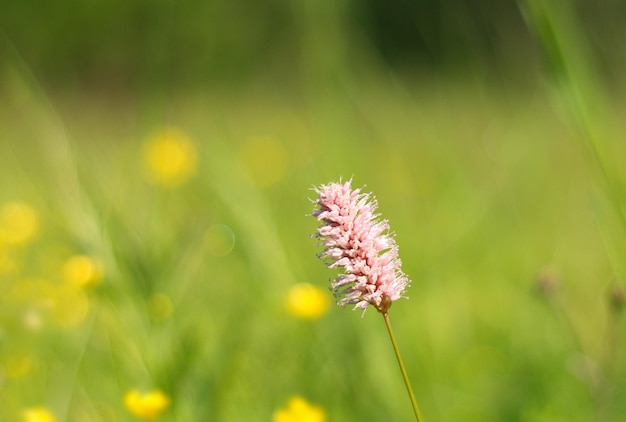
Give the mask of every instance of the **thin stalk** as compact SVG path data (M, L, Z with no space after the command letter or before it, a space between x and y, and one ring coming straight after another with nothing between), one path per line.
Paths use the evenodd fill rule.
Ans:
M417 422L422 422L422 420L419 409L405 368L393 333L388 314L387 312L383 312L382 314L393 346L407 390L410 398L414 413L416 417Z

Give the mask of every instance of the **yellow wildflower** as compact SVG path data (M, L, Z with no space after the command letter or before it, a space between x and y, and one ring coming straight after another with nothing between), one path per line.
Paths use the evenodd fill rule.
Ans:
M102 265L98 260L82 255L76 255L69 258L63 265L63 273L65 281L76 287L85 287L97 285L101 281L103 274L103 269Z
M124 403L128 411L140 419L156 419L169 405L171 399L158 389L147 393L141 393L136 390L131 390L124 396Z
M23 321L26 327L33 330L37 330L42 327L45 317L53 311L55 307L55 286L47 280L37 279L29 279L19 281L13 285L8 295L8 300L24 309Z
M170 317L173 311L173 305L171 299L167 295L160 293L153 294L148 300L147 305L148 311L151 318L156 321L163 321Z
M287 152L283 145L274 139L251 139L242 145L238 155L241 163L246 170L252 184L260 188L267 188L275 185L284 180L287 174L289 157Z
M188 181L195 175L197 163L197 153L194 145L186 134L179 129L170 127L163 130L147 140L144 149L143 158L148 179L154 183L164 187L176 187Z
M61 325L65 327L75 326L84 320L89 311L89 302L87 296L82 290L67 283L52 283L46 280L37 279L27 280L20 281L13 286L8 296L10 300L24 308L23 316L26 327L35 330L41 328L43 322L42 318L49 316Z
M52 313L57 323L66 328L74 327L84 321L89 314L90 304L87 296L83 290L69 284L59 284L54 287L52 299L53 302Z
M27 204L16 202L11 202L3 205L0 209L0 244L15 245L25 244L32 239L36 235L39 225L38 216L35 210Z
M304 319L316 319L322 316L328 310L329 304L328 293L319 288L307 283L301 283L295 285L289 292L287 298L287 310L294 316Z
M19 353L12 354L6 357L3 367L5 374L9 378L22 378L32 372L36 364L36 362L32 356L26 351L22 351Z
M295 396L290 399L286 408L278 410L273 414L272 422L326 422L326 415L322 408L308 403L303 397Z
M57 420L52 413L47 409L43 407L36 407L27 409L23 413L23 422L54 422Z

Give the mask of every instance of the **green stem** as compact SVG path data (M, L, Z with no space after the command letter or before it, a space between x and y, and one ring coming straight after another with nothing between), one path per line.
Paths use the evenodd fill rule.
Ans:
M382 313L395 352L400 368L411 402L416 418L417 422L422 422L422 420L419 409L405 368L392 329L387 311Z

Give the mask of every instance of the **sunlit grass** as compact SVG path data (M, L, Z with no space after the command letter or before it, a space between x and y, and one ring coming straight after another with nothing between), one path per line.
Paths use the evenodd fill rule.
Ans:
M380 211L394 226L405 273L413 280L408 300L394 304L394 329L425 420L460 420L589 421L603 402L615 416L624 410L623 353L618 346L624 330L618 316L607 331L608 293L615 274L598 227L603 205L586 152L540 90L502 95L479 86L406 86L402 96L381 81L338 101L322 96L313 107L280 95L210 100L182 94L172 100L169 119L143 115L139 105L95 98L52 97L48 106L33 93L10 97L19 114L29 116L29 126L16 119L14 110L0 104L5 143L0 144L0 232L6 240L0 243L1 328L0 353L2 377L0 419L18 420L30 409L43 409L59 420L122 421L149 414L164 420L266 421L296 412L291 397L303 397L303 407L330 420L393 421L412 420L384 326L377 316L339 310L331 305L327 271L318 263L311 219L311 187L342 176L377 193ZM151 136L174 126L189 139L151 154ZM555 275L548 299L536 286L547 265ZM607 390L594 390L598 376L611 381ZM610 374L601 365L606 352L614 359ZM156 390L164 396L151 401L145 395ZM158 166L175 155L177 164Z

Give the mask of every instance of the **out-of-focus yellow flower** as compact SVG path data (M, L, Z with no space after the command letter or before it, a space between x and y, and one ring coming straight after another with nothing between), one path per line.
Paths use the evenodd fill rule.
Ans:
M260 188L268 188L282 181L287 176L288 162L288 153L282 144L273 139L250 139L241 146L238 156L240 161L247 172L252 184Z
M326 415L322 408L308 403L303 397L295 396L290 399L286 408L278 410L273 414L272 422L326 422Z
M52 283L47 280L22 280L14 285L9 295L9 300L24 307L24 322L27 327L34 330L40 328L43 323L42 317L49 316L61 325L65 327L75 326L84 320L89 310L89 303L86 295L83 290L66 283Z
M13 354L6 357L3 367L5 373L8 378L21 378L27 375L32 371L35 366L36 362L30 354L26 352L23 352L18 354Z
M173 305L170 299L167 295L160 293L156 293L149 298L147 302L148 311L151 318L156 321L163 321L170 317L172 313L173 309Z
M49 410L44 407L35 407L24 410L23 415L23 422L54 422L57 420L54 416Z
M18 202L11 202L3 205L0 209L0 244L13 245L19 245L24 244L33 239L37 232L39 225L39 221L37 213L32 207L27 204Z
M298 283L289 292L287 298L287 310L294 316L305 319L316 319L322 316L328 310L329 304L328 293L319 288L307 283Z
M54 285L47 280L37 279L26 279L18 282L13 285L8 297L10 301L17 304L33 308L47 312L54 307Z
M74 286L79 287L88 287L97 285L101 281L103 274L103 266L98 260L84 255L75 255L68 259L63 266L63 274L65 281Z
M42 328L44 324L43 317L40 310L32 308L27 308L22 316L22 322L24 325L24 327L32 331L37 331Z
M77 325L83 321L88 315L90 306L87 296L83 290L69 284L60 284L54 288L52 297L53 303L52 313L57 322L62 326L67 327L72 327Z
M165 187L176 187L188 181L195 175L197 164L197 154L195 146L186 134L179 129L170 127L163 130L147 140L145 144L143 157L147 176L149 180L158 185Z
M171 399L158 389L147 393L141 393L136 390L131 390L124 396L124 403L128 411L140 419L156 419L169 405Z

